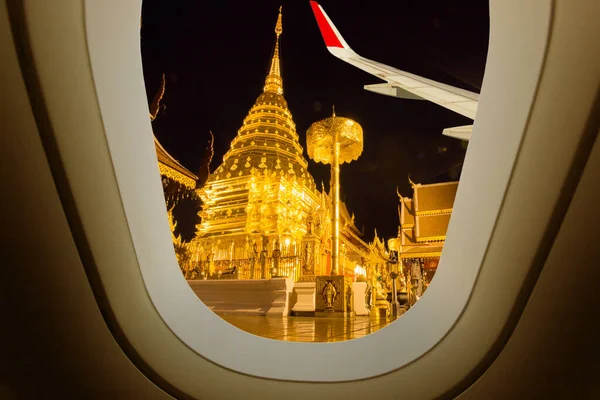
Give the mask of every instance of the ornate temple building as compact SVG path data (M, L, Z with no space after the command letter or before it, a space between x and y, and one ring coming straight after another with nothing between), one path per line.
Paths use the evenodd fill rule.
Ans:
M424 185L411 183L413 190L413 198L399 196L399 216L400 222L399 239L400 243L399 256L405 272L410 275L409 281L415 296L419 297L433 277L437 268L446 237L447 231L459 182L450 182Z
M274 276L286 276L298 281L312 281L316 275L328 274L330 266L330 218L331 200L321 184L320 191L308 170L308 161L304 156L294 121L285 99L279 52L282 29L282 18L280 10L275 29L276 38L273 54L263 90L248 113L218 168L208 176L206 184L197 191L203 205L200 214L201 222L197 227L197 237L192 241L193 267L198 277L229 277L240 279L259 279ZM362 240L360 231L354 226L354 218L343 205L341 212L341 273L352 276L357 265L363 265L371 256L370 247Z

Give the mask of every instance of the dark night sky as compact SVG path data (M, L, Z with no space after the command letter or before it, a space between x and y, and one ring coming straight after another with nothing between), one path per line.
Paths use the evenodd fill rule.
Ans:
M215 135L215 153L211 170L218 166L247 113L262 90L273 48L275 24L279 5L283 5L282 68L285 96L297 126L302 147L306 147L305 132L311 123L331 115L331 105L335 104L336 114L357 120L364 129L364 152L359 160L341 167L342 198L351 212L355 212L357 228L365 227L366 238L371 240L375 227L382 238L396 236L398 224L396 186L404 196L413 195L406 176L419 183L430 183L456 179L461 168L448 170L462 162L465 152L463 142L442 136L443 128L471 124L470 120L429 102L397 99L372 93L362 89L365 84L381 83L379 79L333 57L325 48L308 0L215 1L211 2L143 0L142 53L148 99L153 97L163 72L167 75L167 89L163 101L167 107L154 122L155 133L165 148L187 168L196 172L210 129ZM488 0L403 0L380 2L353 0L321 0L321 4L352 48L361 55L406 71L470 90L479 92L485 65L489 33ZM175 214L186 238L192 232L196 217L192 205ZM322 179L328 189L329 168L310 160L309 167L318 185Z

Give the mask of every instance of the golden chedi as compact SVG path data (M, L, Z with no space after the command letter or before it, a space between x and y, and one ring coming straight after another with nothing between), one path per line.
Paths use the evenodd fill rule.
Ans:
M274 52L262 92L249 112L219 167L210 175L206 184L198 193L204 203L200 215L202 223L198 226L197 253L203 253L202 261L208 258L215 262L250 258L257 252L266 251L269 257L277 244L284 254L300 246L300 241L307 231L306 218L321 200L316 189L314 180L307 170L308 161L303 157L303 149L299 143L296 127L284 96L279 54L280 38L282 31L281 8L275 28L276 38Z

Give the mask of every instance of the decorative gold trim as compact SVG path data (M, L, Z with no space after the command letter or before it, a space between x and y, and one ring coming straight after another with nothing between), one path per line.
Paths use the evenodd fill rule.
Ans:
M422 253L401 253L400 256L401 259L422 258L428 258L439 257L441 256L441 252L424 252Z
M195 180L164 164L159 161L159 169L160 175L165 176L183 185L189 189L195 189L196 185L196 181Z
M237 144L241 141L252 140L255 138L264 139L266 134L263 132L249 132L244 134L245 130L246 129L238 131L239 135L233 140L231 144L232 146ZM288 143L293 147L297 148L298 150L302 150L302 146L297 142L298 138L298 134L294 134L295 138L285 137L286 132L281 133L269 132L275 138L281 141Z
M417 242L419 243L426 242L434 242L445 241L446 237L445 235L441 236L435 236L423 237L417 238Z
M427 211L420 211L416 212L416 216L430 216L447 214L451 214L452 212L452 208L448 209L433 210Z

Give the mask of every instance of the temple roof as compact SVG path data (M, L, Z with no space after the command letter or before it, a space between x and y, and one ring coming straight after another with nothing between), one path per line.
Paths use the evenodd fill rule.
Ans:
M413 227L408 227L410 228L402 228L400 233L401 237L401 245L404 246L409 246L418 245L417 239L416 238L415 231Z
M445 239L458 186L458 182L451 182L427 185L410 183L414 188L413 199L400 196L399 213L400 222L401 258L413 258L438 257L441 253Z
M400 200L400 223L403 227L406 226L414 226L415 222L414 212L412 203L412 199L408 198L403 198L403 196Z
M184 167L167 152L155 136L154 139L155 149L159 165L160 174L174 180L190 189L195 189L198 178L197 176Z
M443 246L418 246L401 251L400 257L401 259L420 258L435 257L439 257L443 249Z
M431 215L421 216L417 216L416 229L415 227L417 242L427 241L434 241L445 240L447 230L451 215L448 213L446 214Z
M418 184L414 185L414 196L415 212L417 215L425 213L432 213L452 210L458 186L458 181L435 184L424 185Z

